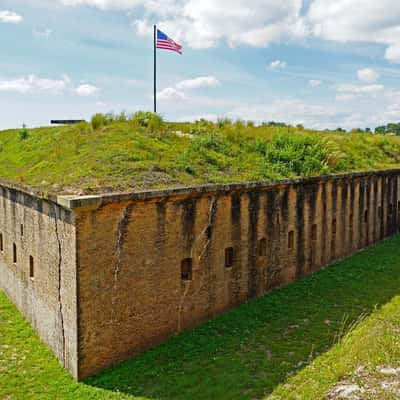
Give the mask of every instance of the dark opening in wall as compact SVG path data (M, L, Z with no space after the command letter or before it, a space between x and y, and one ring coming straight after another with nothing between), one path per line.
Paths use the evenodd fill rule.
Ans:
M266 238L263 238L259 240L259 244L258 253L260 257L265 257L267 254L267 242Z
M393 214L393 204L390 204L389 207L388 211L390 216Z
M400 200L398 203L398 212L400 215Z
M181 263L181 279L184 281L188 281L192 280L192 269L193 259L191 258L185 258L187 259L183 259Z
M380 205L378 208L378 218L381 219L383 218L382 208Z
M1 232L0 235L0 251L3 252L4 250L3 238L3 234Z
M367 223L368 223L369 216L369 212L368 209L364 211L364 222Z
M312 226L311 237L312 241L316 241L317 239L317 225L315 224L313 225Z
M32 256L30 256L29 259L29 275L31 279L34 279L34 260Z
M17 250L16 245L17 244L13 243L13 262L16 263L17 263Z
M337 221L338 220L334 219L332 221L332 235L335 236L336 236L337 230Z
M290 231L288 235L288 247L289 249L293 249L294 247L294 231Z
M21 224L20 227L21 236L23 237L24 235L24 226L25 225Z
M225 249L225 266L226 268L230 268L233 266L234 262L234 251L233 247L230 247Z

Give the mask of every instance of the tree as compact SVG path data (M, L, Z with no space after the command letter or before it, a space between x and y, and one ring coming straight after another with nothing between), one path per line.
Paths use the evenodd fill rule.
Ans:
M384 134L386 133L386 126L379 126L375 128L375 133Z

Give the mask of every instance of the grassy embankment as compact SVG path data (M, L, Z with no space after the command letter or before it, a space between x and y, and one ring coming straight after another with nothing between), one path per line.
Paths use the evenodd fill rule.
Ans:
M235 310L169 340L163 345L77 385L60 366L54 356L39 340L14 307L0 293L0 399L136 399L195 400L226 399L248 400L266 398L272 394L272 399L324 399L328 391L342 379L362 379L355 375L361 366L369 382L383 382L375 367L382 365L400 367L400 358L400 238L399 236L302 280L242 306ZM365 394L363 399L396 399L386 390L374 396Z
M121 191L210 183L238 182L318 175L330 173L400 167L400 137L356 133L322 132L279 126L255 126L248 124L223 121L215 124L204 121L193 123L165 123L158 119L150 120L139 116L127 121L125 117L110 121L101 118L92 124L24 130L10 130L0 132L0 178L23 185L32 186L51 192L85 193L116 190Z

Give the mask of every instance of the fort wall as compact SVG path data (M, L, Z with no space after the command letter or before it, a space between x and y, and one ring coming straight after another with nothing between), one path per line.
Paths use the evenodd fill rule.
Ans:
M319 270L323 267L397 233L400 227L400 169L283 181L225 185L209 185L190 188L92 196L48 196L21 191L5 185L0 186L0 285L74 377L82 379L154 346L167 338L254 298Z
M81 377L90 375L107 366L117 363L151 347L168 337L247 301L316 271L329 264L396 233L400 225L400 171L384 171L373 174L355 174L264 184L209 186L187 190L152 192L146 194L114 196L75 201L77 241L79 294L79 373Z

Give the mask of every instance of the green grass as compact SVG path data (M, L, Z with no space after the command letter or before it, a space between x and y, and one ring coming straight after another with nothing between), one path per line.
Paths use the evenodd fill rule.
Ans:
M161 121L145 122L136 118L127 121L125 117L109 122L103 117L94 118L93 125L84 123L73 126L1 131L0 136L0 179L24 186L33 186L50 192L79 193L138 190L196 184L238 182L309 176L340 172L390 168L400 166L400 137L356 133L320 132L289 127L271 126L255 127L251 124L234 123L225 120L215 124L205 121L194 123L165 123Z
M260 399L272 393L278 399L321 399L326 390L361 363L372 368L380 363L391 362L399 357L400 303L400 237L397 237L293 284L276 291L267 296L243 305L237 309L169 340L156 348L77 385L60 366L49 350L42 344L29 326L4 295L0 294L0 398L11 399L185 399L239 399L243 400ZM346 336L346 332L357 322L357 328Z

